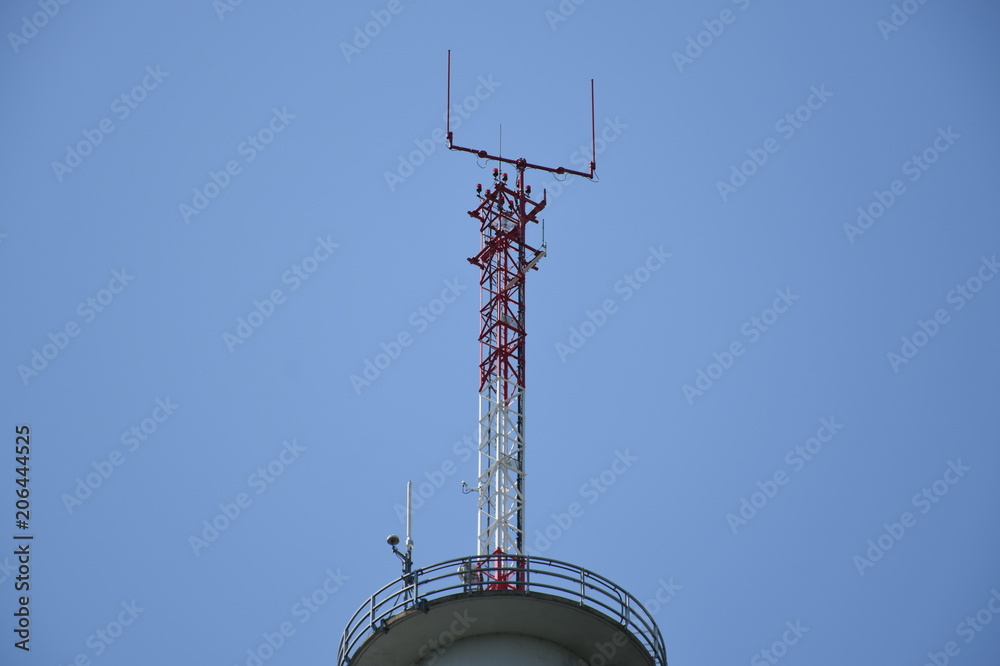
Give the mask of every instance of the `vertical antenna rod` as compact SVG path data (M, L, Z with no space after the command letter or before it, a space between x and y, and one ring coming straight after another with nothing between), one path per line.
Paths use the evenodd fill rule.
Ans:
M449 149L473 153L480 159L498 162L498 167L493 169L493 184L483 193L481 185L477 186L478 206L468 214L480 222L481 242L479 253L468 261L480 268L480 336L478 524L478 555L525 555L525 434L526 340L525 288L526 276L545 254L545 246L535 247L527 241L528 229L546 205L545 192L539 201L531 198L531 187L525 183L525 171L533 169L561 175L570 174L593 179L596 167L594 117L594 87L591 79L592 157L588 173L563 167L547 167L478 150L455 145L450 127L450 88L451 54L448 50L447 117L447 140ZM504 164L512 165L517 173L513 188L508 182L508 174L501 172Z
M412 481L408 481L407 484L406 511L406 540L405 545L408 551L412 551L413 545L411 526L412 522Z
M391 546L392 552L402 561L402 571L403 593L408 600L413 598L415 580L412 571L413 560L412 555L413 545L411 528L412 522L412 481L408 481L406 495L406 530L405 553L396 548L399 543L399 537L393 534L387 538L387 543Z

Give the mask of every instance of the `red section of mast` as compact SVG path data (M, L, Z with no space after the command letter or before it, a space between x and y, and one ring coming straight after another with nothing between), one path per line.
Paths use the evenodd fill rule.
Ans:
M525 241L528 222L538 223L537 214L545 207L546 201L531 201L524 191L522 167L518 167L517 190L512 190L506 185L507 174L498 175L492 190L487 190L480 205L468 214L481 222L482 248L478 254L468 260L482 269L480 284L482 300L481 307L482 326L480 336L483 354L480 363L480 391L494 374L509 377L518 386L524 386L523 367L524 361L523 350L525 331L523 319L524 305L524 278L528 270L537 270L535 264L544 254L544 250L530 245ZM509 398L509 392L503 391L502 398Z

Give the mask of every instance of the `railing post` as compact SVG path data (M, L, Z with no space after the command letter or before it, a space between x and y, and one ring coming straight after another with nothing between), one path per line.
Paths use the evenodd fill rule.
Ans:
M580 605L583 607L585 599L585 571L580 567Z

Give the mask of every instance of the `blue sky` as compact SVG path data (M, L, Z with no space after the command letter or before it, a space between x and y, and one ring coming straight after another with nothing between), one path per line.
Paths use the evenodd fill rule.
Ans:
M503 127L503 154L577 167L589 149L589 79L596 79L599 183L529 174L528 184L548 191L544 257L528 286L527 528L532 552L594 569L644 599L669 598L655 607L671 663L769 663L765 649L786 664L878 663L924 664L940 652L961 665L996 664L999 639L1000 573L997 345L1000 237L996 209L998 9L984 1L792 3L717 0L680 3L538 2L452 3L72 2L17 0L0 9L5 91L0 265L4 282L3 373L7 554L15 533L31 532L30 654L14 648L14 556L1 556L2 664L244 664L285 622L294 629L266 664L332 663L346 620L370 594L399 573L384 536L402 530L398 512L408 478L418 487L414 554L419 566L475 552L475 501L459 489L476 474L478 274L465 259L478 251L474 187L489 177L472 156L443 148L446 52L452 49L456 142L495 151ZM30 425L30 529L15 529L15 426ZM564 530L558 518L574 504L576 517Z

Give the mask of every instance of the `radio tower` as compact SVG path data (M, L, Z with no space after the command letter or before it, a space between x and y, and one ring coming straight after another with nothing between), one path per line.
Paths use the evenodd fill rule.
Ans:
M480 222L481 250L469 261L480 268L479 476L477 488L464 490L478 494L477 554L413 570L408 500L406 552L398 551L399 537L391 534L387 541L403 564L403 575L376 592L351 618L339 645L338 666L398 666L418 665L543 666L574 664L600 666L667 666L661 631L641 602L610 580L572 564L525 553L525 400L526 278L545 254L544 242L537 246L528 243L528 231L546 205L545 194L534 200L525 179L528 169L592 179L595 174L594 91L591 79L592 158L587 173L562 167L548 167L456 145L450 127L450 89L451 55L448 51L447 138L449 149L472 153L481 161L496 162L490 188L476 187L479 205L468 214ZM502 165L514 167L513 188Z
M531 199L531 186L526 184L525 173L528 169L593 178L596 166L594 150L588 173L560 167L552 168L455 145L450 127L450 50L448 60L447 137L449 149L474 153L480 160L513 166L516 174L513 189L508 185L508 174L499 167L493 169L493 185L483 193L481 184L476 187L481 203L468 214L479 221L482 239L479 253L468 260L481 269L480 288L479 474L477 488L471 492L478 492L478 555L524 555L524 521L525 497L526 278L545 254L544 244L537 248L527 243L528 227L538 223L537 215L546 207L545 192L539 201ZM594 140L594 99L591 81L592 148Z

